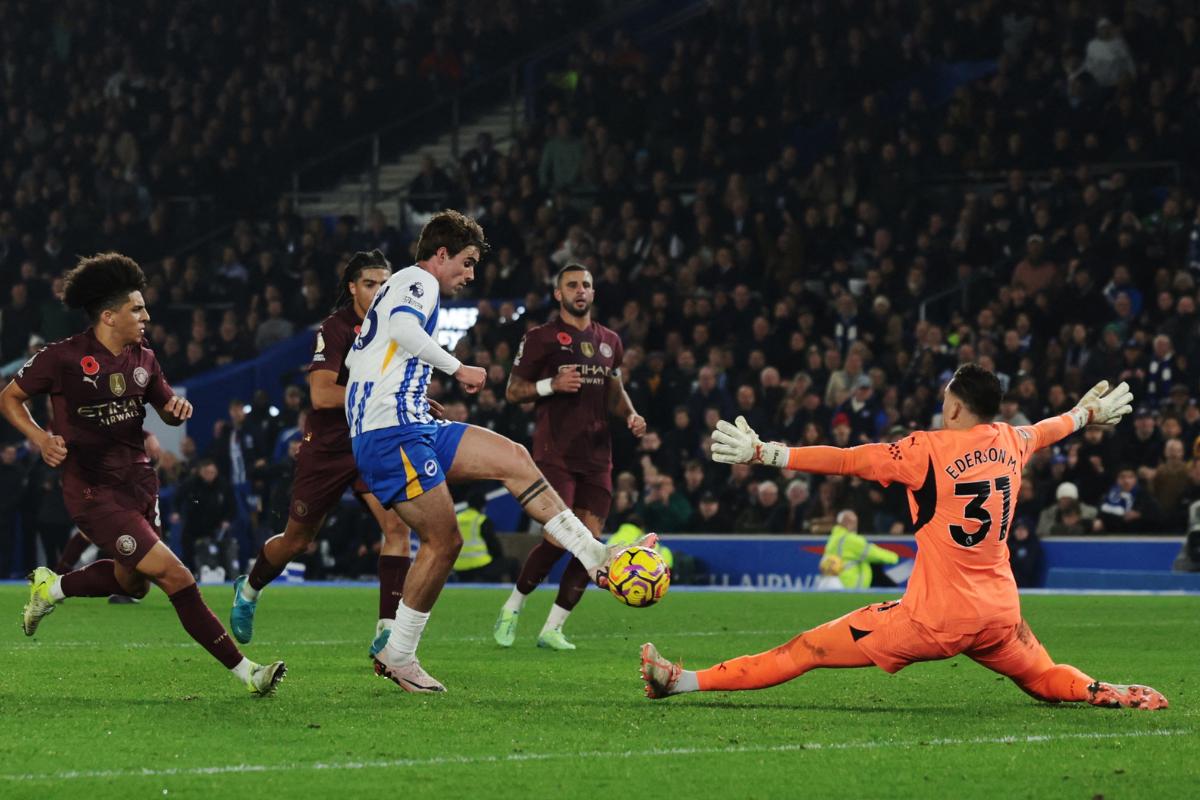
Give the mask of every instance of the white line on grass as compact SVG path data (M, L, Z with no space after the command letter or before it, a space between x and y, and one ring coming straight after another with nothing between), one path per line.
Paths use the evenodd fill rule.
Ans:
M495 755L452 755L427 758L364 761L273 764L240 764L219 766L129 770L77 770L52 773L0 773L0 779L16 782L51 781L145 777L199 776L309 770L330 771L442 766L446 765L467 766L483 764L546 761L562 759L620 759L679 756L780 753L816 751L865 750L976 745L1039 744L1080 739L1089 741L1191 735L1192 729L1162 729L1113 733L1076 733L1001 737L949 738L897 741L813 742L773 745L744 745L725 747L650 748L635 750L534 753L511 753Z

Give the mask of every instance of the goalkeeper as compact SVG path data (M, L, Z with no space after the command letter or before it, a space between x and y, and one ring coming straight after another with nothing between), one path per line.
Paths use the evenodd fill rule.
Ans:
M892 444L869 444L846 449L819 446L790 448L778 443L762 443L742 417L734 425L721 421L713 435L712 456L716 462L758 464L817 473L854 475L886 485L896 480L908 487L910 506L917 530L918 555L903 600L872 604L810 630L771 651L732 659L705 670L687 671L661 657L651 643L642 646L642 672L648 697L659 698L686 692L760 689L783 683L814 669L877 666L891 674L915 662L950 658L960 653L1011 679L1030 695L1045 702L1076 701L1104 707L1167 708L1167 698L1150 687L1099 682L1071 665L1055 663L1021 617L1018 592L1009 565L1006 543L1025 464L1038 449L1049 446L1089 424L1115 424L1131 411L1133 396L1124 382L1110 392L1106 381L1094 386L1071 411L1026 427L994 422L1002 391L995 375L976 364L961 365L945 389L942 431L919 432Z

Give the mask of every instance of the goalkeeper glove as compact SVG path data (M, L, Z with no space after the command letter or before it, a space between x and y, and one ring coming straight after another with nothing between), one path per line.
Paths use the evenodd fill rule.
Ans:
M1090 424L1113 425L1118 424L1123 417L1132 412L1133 395L1126 382L1122 382L1110 391L1108 381L1100 381L1085 394L1071 413L1076 418L1076 430Z
M711 456L715 462L730 464L744 463L755 464L765 464L779 468L785 467L788 460L788 446L778 443L763 443L742 415L738 416L735 425L721 419L712 435L713 442Z

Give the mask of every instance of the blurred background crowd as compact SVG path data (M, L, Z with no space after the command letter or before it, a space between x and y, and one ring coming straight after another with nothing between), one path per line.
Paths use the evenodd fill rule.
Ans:
M115 249L137 257L148 274L149 340L172 383L248 358L316 324L330 311L342 267L352 251L380 247L397 267L407 265L421 214L452 206L478 217L494 249L461 299L477 303L478 320L455 347L461 359L489 368L489 386L470 399L435 380L430 389L451 415L528 442L533 414L503 400L508 371L524 331L555 314L551 278L565 262L585 263L596 278L595 318L619 332L627 346L622 378L651 431L638 442L614 426L615 495L610 529L635 516L658 532L827 533L840 509L854 509L863 532L899 532L911 528L904 490L866 482L717 466L706 457L714 421L742 414L767 439L842 446L895 439L938 422L940 388L958 364L974 360L998 372L1006 391L1000 419L1022 425L1067 410L1096 380L1129 381L1140 407L1120 431L1092 429L1038 455L1022 484L1018 526L1031 536L1183 531L1189 502L1200 499L1199 317L1200 209L1195 191L1200 130L1200 32L1193 3L1024 3L873 0L714 2L677 29L644 44L625 31L579 36L537 83L517 135L498 145L484 133L456 162L427 160L408 190L399 225L384 216L304 218L286 193L288 168L539 47L524 21L536 17L539 36L568 30L578 4L545 0L237 4L150 3L136 13L96 0L48 4L1 0L3 53L0 74L0 361L9 375L34 351L83 327L56 299L76 254ZM294 449L308 398L300 376L273 412L267 396L236 398L205 452L161 453L160 474L181 528L200 532L241 526L257 537L282 527ZM69 527L52 471L7 427L1 430L2 536L20 527L28 562L34 535L55 543ZM373 571L370 539L349 505L313 563L339 575ZM977 70L940 96L925 91L918 77L947 66ZM199 233L228 222L227 234L191 247ZM0 573L24 571L11 559Z

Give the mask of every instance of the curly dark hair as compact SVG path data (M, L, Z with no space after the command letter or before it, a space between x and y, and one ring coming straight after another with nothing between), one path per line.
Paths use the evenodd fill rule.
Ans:
M446 247L452 257L473 244L479 249L481 257L489 250L482 228L474 219L452 209L448 209L434 215L424 227L418 240L416 251L417 261L424 261L433 257L441 247Z
M128 300L130 292L143 290L146 286L146 278L138 263L127 256L114 252L106 252L84 258L64 276L64 303L70 308L84 310L92 322L96 321L103 311L119 309Z
M334 305L334 312L345 306L351 301L351 297L348 286L359 278L365 269L386 269L391 271L393 267L382 251L377 248L370 251L357 251L348 261L343 271L340 283L340 290Z

